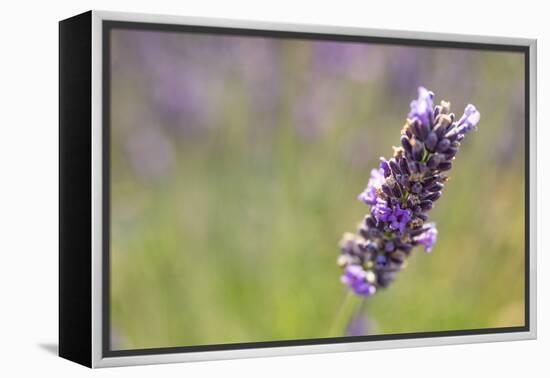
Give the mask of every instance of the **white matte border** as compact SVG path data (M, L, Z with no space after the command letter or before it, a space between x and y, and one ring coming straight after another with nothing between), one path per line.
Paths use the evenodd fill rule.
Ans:
M537 182L536 178L537 166L536 111L537 91L536 87L537 67L536 40L528 39L388 30L371 29L317 25L276 23L253 21L116 12L92 11L92 269L92 367L105 367L244 358L383 349L518 340L536 339L536 306ZM277 347L157 354L147 354L136 356L102 357L102 190L102 24L103 20L168 24L174 24L282 31L301 32L391 38L398 38L505 45L528 46L530 59L529 76L530 92L530 108L524 110L530 112L529 138L530 214L530 234L524 236L529 238L530 246L529 257L530 291L529 296L530 332L522 332L417 338L408 339Z

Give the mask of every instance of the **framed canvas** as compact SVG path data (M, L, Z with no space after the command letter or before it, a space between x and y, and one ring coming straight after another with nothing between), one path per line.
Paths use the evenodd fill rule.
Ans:
M430 33L91 11L60 22L59 88L60 142L59 355L89 367L97 367L527 339L536 338L536 40Z

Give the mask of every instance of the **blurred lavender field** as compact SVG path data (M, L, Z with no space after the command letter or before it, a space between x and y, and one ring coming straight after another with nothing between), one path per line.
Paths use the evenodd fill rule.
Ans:
M369 334L453 330L524 325L524 61L520 53L266 38L126 30L112 30L111 60L112 91L111 144L111 296L112 348L117 349L147 348L329 337L332 323L346 291L335 263L340 235L362 217L367 208L357 200L380 156L391 156L418 85L433 89L438 99L449 99L458 115L467 103L475 103L482 114L479 131L462 145L447 188L431 215L440 229L438 243L430 256L417 251L391 288L366 301ZM354 326L366 327L359 318Z

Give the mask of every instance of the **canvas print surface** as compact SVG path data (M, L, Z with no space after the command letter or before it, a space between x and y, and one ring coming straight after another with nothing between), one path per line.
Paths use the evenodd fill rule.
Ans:
M518 327L525 326L525 58L524 53L477 48L433 47L369 41L332 40L277 36L115 28L109 32L109 192L109 343L112 350L123 350L319 339L349 336L391 335Z

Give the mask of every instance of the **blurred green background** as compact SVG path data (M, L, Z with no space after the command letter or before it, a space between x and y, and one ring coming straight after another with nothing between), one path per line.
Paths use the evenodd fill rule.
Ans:
M111 36L112 109L111 114L111 342L113 349L128 349L315 338L343 335L344 330L330 331L346 294L336 262L339 241L344 231L353 231L369 208L356 200L380 156L390 157L419 84L436 92L436 101L449 100L458 117L468 102L476 105L482 114L479 131L468 136L459 154L442 197L430 215L439 228L439 240L431 254L416 250L394 284L365 302L371 334L471 329L524 325L524 58L520 53L373 44L159 32L114 29Z

